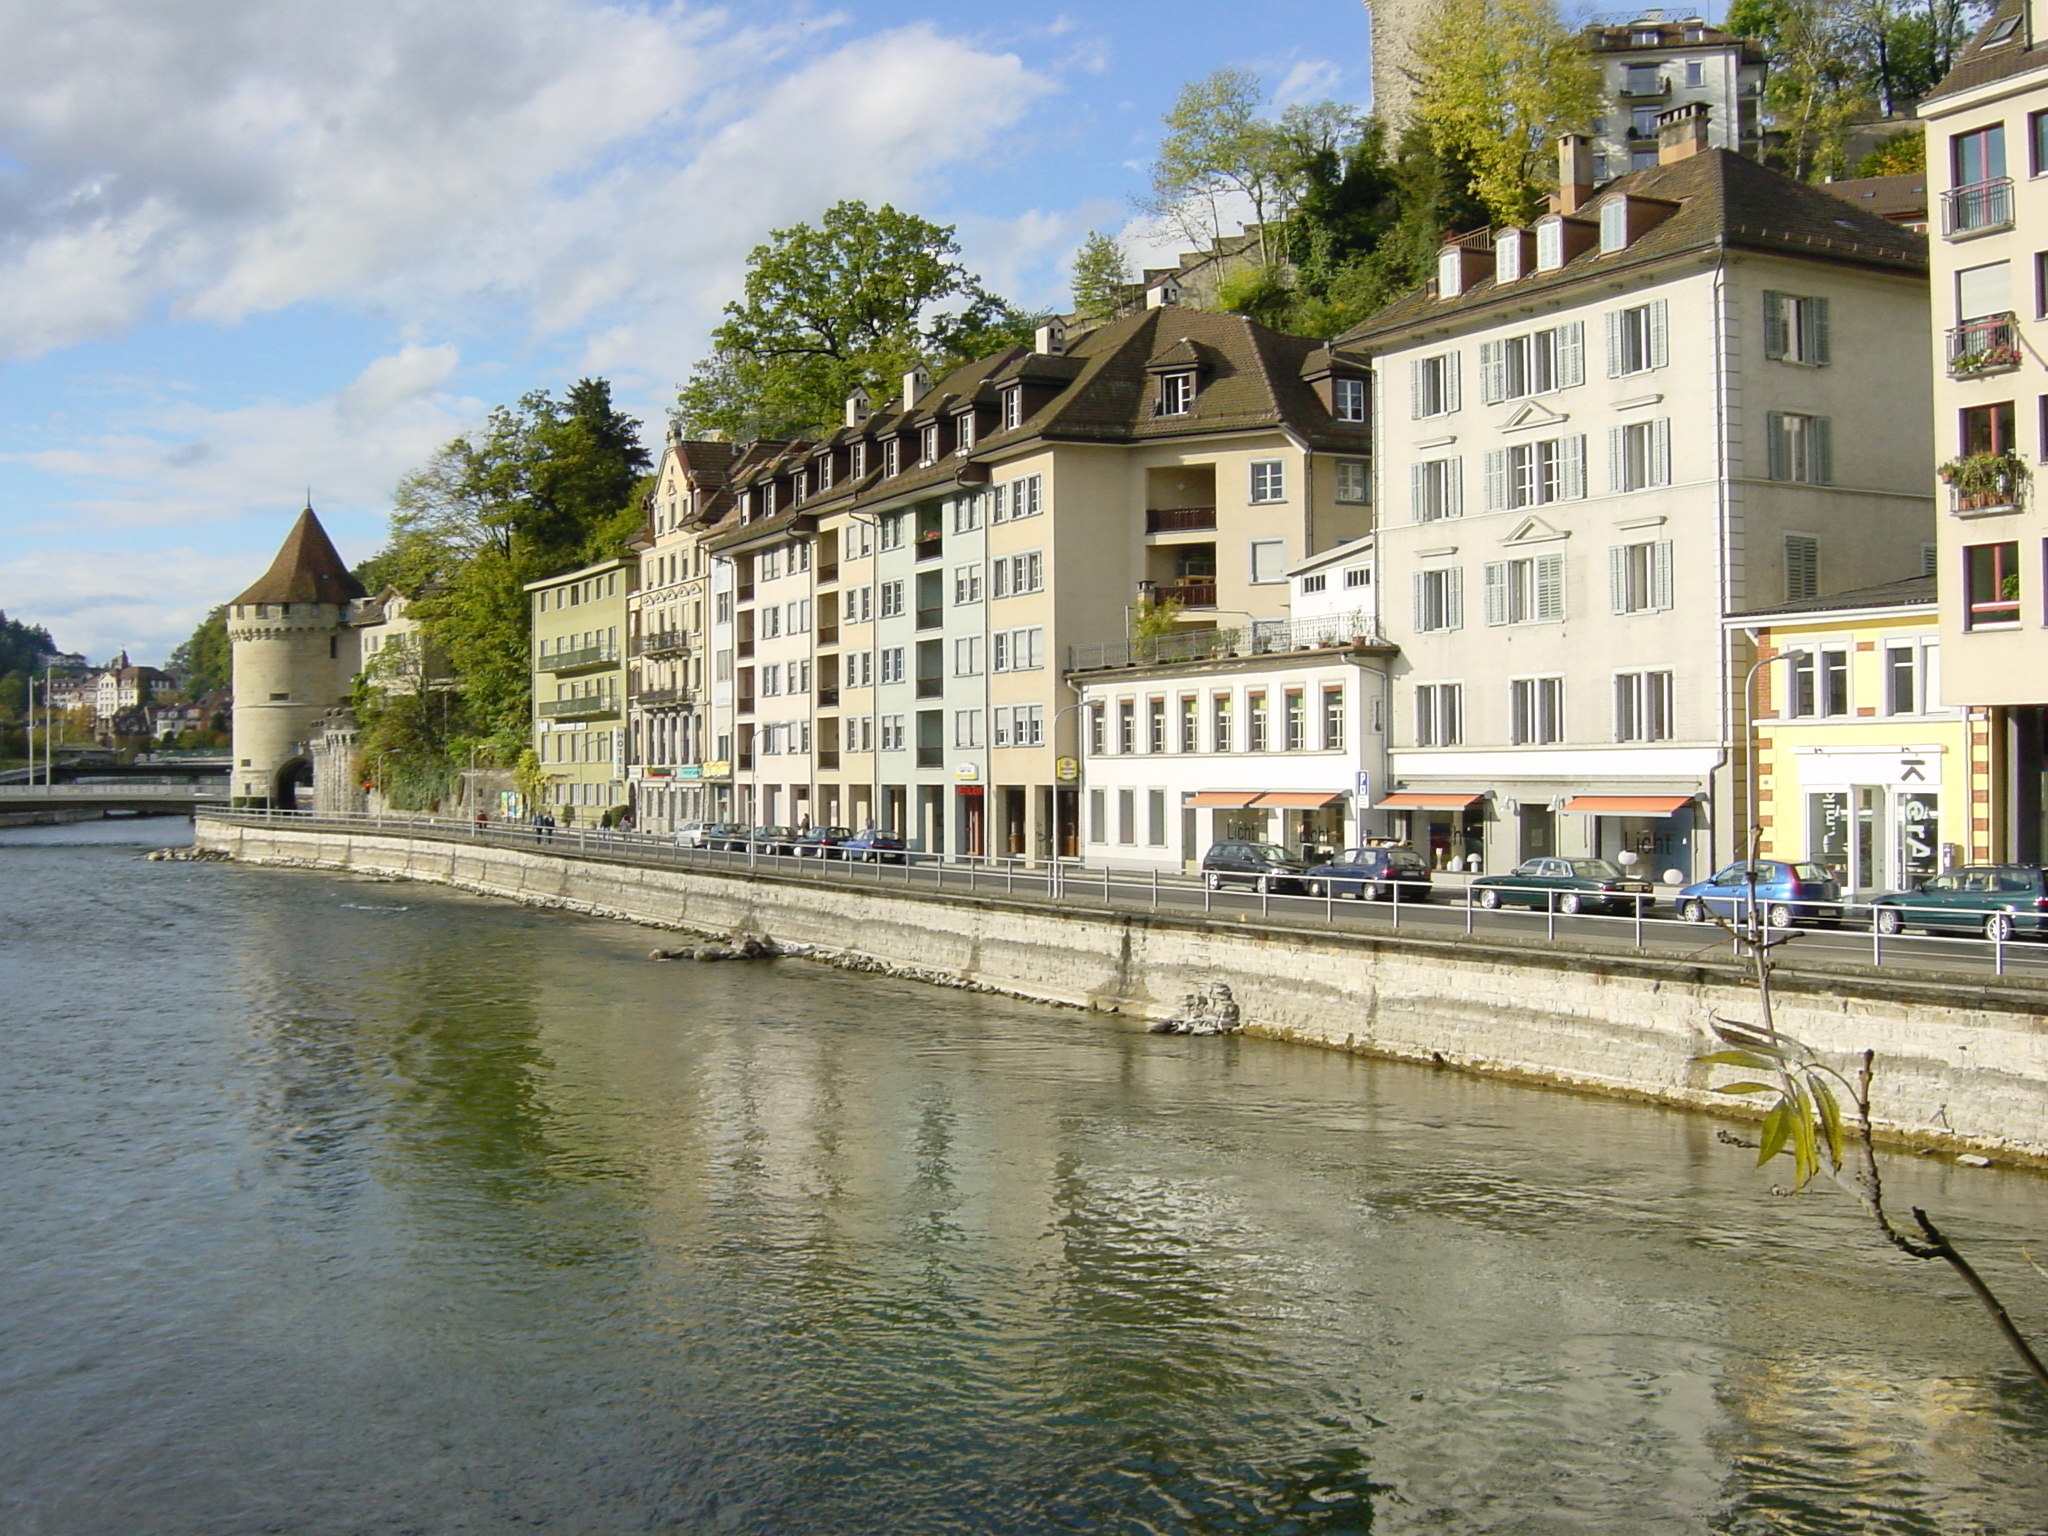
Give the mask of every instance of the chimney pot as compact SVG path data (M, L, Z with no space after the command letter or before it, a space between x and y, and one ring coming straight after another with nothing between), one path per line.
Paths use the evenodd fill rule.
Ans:
M1559 166L1558 171L1559 189L1555 200L1557 213L1574 214L1591 198L1593 190L1591 146L1586 136L1578 134L1563 134L1558 141Z
M1693 102L1672 109L1658 115L1659 165L1668 165L1700 153L1709 147L1708 136L1710 109L1705 102Z

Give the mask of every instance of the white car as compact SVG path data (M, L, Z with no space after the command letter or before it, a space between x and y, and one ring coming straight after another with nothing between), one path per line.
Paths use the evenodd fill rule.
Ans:
M673 835L677 846L692 848L712 848L731 847L745 838L745 829L735 824L719 822L692 822L684 825Z

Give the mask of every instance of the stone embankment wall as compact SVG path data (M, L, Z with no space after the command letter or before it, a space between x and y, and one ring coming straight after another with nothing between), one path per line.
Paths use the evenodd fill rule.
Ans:
M1439 1064L1556 1085L1730 1113L1731 1101L1710 1091L1715 1071L1698 1065L1710 1014L1755 1020L1755 997L1732 962L1596 952L1532 941L1409 932L1371 937L1269 921L1142 913L992 896L935 895L882 886L647 867L497 846L200 818L197 843L238 858L426 880L514 900L713 934L762 934L848 964L1148 1019L1171 1015L1182 996L1215 979L1234 988L1249 1034ZM1848 1062L1868 1047L1879 1054L1875 1115L1888 1137L2048 1166L2048 985L1902 970L1787 966L1777 975L1778 1028Z

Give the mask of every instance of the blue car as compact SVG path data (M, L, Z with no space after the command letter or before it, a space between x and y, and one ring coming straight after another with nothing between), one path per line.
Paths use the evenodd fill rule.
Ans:
M1829 869L1817 863L1758 859L1754 865L1753 897L1771 928L1790 928L1801 923L1840 923L1843 917L1841 886ZM1682 887L1675 902L1679 916L1688 922L1705 923L1718 918L1740 921L1746 916L1752 896L1749 862L1728 865L1707 879Z
M843 859L868 862L890 862L903 863L906 859L906 844L902 838L890 832L869 828L853 834L838 845L839 855Z

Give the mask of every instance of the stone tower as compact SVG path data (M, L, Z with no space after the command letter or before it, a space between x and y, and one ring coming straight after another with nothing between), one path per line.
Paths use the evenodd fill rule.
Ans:
M1395 135L1411 116L1415 98L1413 44L1428 24L1433 10L1428 0L1363 0L1370 19L1371 75L1374 113Z
M308 505L265 574L230 604L227 625L233 653L233 770L230 789L235 803L291 808L299 803L299 787L311 781L310 744L326 712L346 702L360 667L358 633L349 623L356 602L365 596Z

